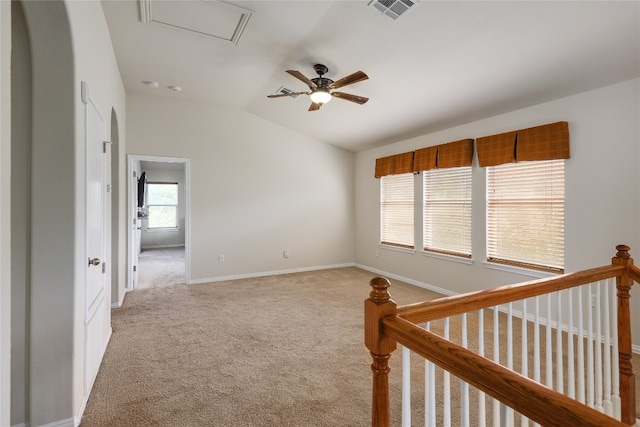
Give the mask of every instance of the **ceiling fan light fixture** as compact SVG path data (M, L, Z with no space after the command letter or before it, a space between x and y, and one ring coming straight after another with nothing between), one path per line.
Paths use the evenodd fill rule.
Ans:
M332 96L327 90L323 89L317 89L310 94L310 98L313 103L322 104L324 104L328 102L332 99Z

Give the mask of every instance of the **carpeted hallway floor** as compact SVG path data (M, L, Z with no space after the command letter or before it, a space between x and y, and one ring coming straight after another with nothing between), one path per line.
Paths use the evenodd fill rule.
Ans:
M170 247L172 248L143 249L138 258L138 281L136 289L144 289L162 287L170 285L185 283L185 251L184 247Z

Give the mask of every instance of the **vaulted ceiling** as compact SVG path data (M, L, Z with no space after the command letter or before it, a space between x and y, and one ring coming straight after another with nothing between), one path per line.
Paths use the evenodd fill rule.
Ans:
M242 110L314 138L354 152L503 113L640 76L640 1L419 1L395 21L369 6L369 0L315 1L253 1L221 2L213 0L102 0L120 70L127 91L204 102ZM322 63L330 69L325 77L335 80L362 69L370 79L344 87L340 91L371 98L364 106L336 98L317 111L309 112L309 96L266 98L282 87L295 91L308 91L306 84L284 72L295 69L310 78L315 77L313 64ZM144 81L157 81L158 87L145 86ZM180 85L180 92L167 88Z

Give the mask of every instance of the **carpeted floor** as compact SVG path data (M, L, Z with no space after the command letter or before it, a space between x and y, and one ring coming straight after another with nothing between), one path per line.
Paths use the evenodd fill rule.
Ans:
M165 248L143 249L138 258L138 280L136 290L161 287L177 284L185 284L185 251L184 247L171 247Z
M196 285L173 285L135 291L127 294L123 307L113 310L113 334L81 423L82 427L133 426L370 426L371 390L371 359L363 343L363 303L370 291L368 284L374 274L355 268L328 270ZM412 395L414 423L423 424L423 387L420 383L425 367L416 356L412 356ZM431 299L439 296L430 291L392 280L391 295L399 305ZM400 426L400 409L401 352L398 348L391 359L392 426ZM459 402L458 387L452 387L452 402ZM459 412L454 411L452 425L459 425ZM438 425L442 425L442 417L438 414ZM472 426L476 414L471 412Z
M374 275L355 267L197 285L178 285L135 291L128 294L122 307L113 311L113 334L82 420L82 426L365 426L370 423L371 359L363 343L363 303L369 292L368 282ZM394 281L393 296L398 303L415 302L436 297L432 292ZM399 396L399 374L391 385ZM394 358L396 372L399 372L400 355ZM399 419L399 402L395 402L396 423Z

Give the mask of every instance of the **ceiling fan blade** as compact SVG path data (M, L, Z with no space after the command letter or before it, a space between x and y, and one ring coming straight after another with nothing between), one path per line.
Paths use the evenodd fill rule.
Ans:
M331 93L334 97L342 99L356 103L361 105L365 103L369 100L369 98L356 95L354 95L342 92L335 92L335 91Z
M290 96L296 96L304 94L308 96L309 92L293 92L291 93L284 93L268 95L267 97L270 98L274 98Z
M368 79L368 77L365 73L361 71L357 71L357 72L336 81L329 85L329 89L336 89L348 85L362 81Z
M298 71L294 70L286 70L287 73L300 80L306 84L312 89L317 89L317 85L312 81L308 78Z
M322 104L312 102L310 106L308 111L315 111L319 110Z

